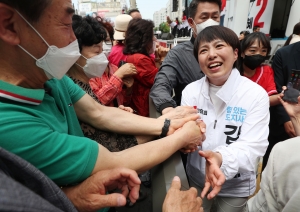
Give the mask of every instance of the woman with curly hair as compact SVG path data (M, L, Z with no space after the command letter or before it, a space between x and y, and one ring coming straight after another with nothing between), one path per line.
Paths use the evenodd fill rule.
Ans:
M116 66L109 64L107 59L103 52L102 45L107 36L107 33L105 29L96 19L89 16L84 18L74 14L73 19L72 27L78 42L81 56L68 72L67 75L98 103L109 106L118 106L123 103L126 98L122 92L124 84L122 76L131 71L135 72L135 67L131 64L127 64L118 69ZM128 135L122 135L97 129L81 121L79 121L83 132L85 136L101 144L111 151L120 151L144 142L143 139L138 139L134 136ZM123 106L118 107L127 111L132 111L131 109ZM93 92L93 88L97 87L97 92ZM97 81L90 82L95 79Z
M156 39L153 32L154 25L152 21L143 19L132 19L129 23L125 37L125 46L123 52L127 57L127 62L134 64L137 70L137 75L134 76L134 82L133 86L132 91L131 107L139 113L137 114L148 117L149 115L149 93L154 81L156 74L161 63L163 58L159 61L155 62L150 56L151 54L155 53L156 45Z

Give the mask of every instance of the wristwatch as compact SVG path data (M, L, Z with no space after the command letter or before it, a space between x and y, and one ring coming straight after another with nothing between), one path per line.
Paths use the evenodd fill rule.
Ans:
M163 126L161 135L158 137L162 138L166 136L169 130L170 122L171 120L166 118L164 122L164 126Z

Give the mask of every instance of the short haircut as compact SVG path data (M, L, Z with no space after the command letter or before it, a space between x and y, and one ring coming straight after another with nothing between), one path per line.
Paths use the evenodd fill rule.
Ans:
M196 12L197 14L197 10L199 3L209 2L208 3L216 4L220 7L219 8L221 12L222 1L220 0L192 0L192 1L189 6L189 10L190 16L191 18L195 18Z
M270 39L263 33L261 32L255 32L250 34L244 38L241 47L241 53L245 52L256 40L258 41L259 45L262 44L263 46L263 47L267 48L267 56L270 53L271 49Z
M255 31L259 28L261 27L259 26L254 26L253 29L253 31Z
M140 13L141 12L137 9L136 8L132 9L128 11L128 15L131 15L131 13L136 12Z
M247 30L243 30L245 31L241 31L240 34L240 35L243 34L245 36L249 35L251 33Z
M151 47L152 49L153 43L153 31L154 25L153 21L144 19L132 19L129 23L125 36L125 46L123 50L123 53L127 55L130 54L140 53L149 56L149 51Z
M104 27L94 18L90 16L87 16L83 18L82 17L78 15L74 15L72 19L73 20L72 27L79 44L80 52L82 51L82 46L91 46L95 44L97 44L106 39L107 34Z
M228 28L222 26L216 25L215 26L211 26L207 27L199 33L195 41L194 46L194 55L197 61L198 61L198 52L200 44L204 42L211 42L217 39L219 39L225 42L232 47L233 50L238 49L238 60L233 64L233 68L236 68L240 57L240 42L235 32Z
M52 0L0 0L0 3L3 3L17 10L28 19L29 22L37 22L47 7L51 4Z

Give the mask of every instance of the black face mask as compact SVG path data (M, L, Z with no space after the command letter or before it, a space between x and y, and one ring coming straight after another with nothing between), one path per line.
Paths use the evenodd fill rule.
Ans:
M245 55L245 57L243 61L243 62L246 66L252 70L256 69L259 66L265 61L266 56L263 56L259 54L255 54L257 55L250 55L252 56Z

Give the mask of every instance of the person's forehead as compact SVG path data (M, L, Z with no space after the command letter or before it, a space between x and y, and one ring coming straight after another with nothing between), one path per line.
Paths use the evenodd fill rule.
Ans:
M132 12L131 15L133 17L141 17L141 14L139 12L135 11L136 12Z
M199 45L200 49L202 47L213 46L218 43L225 42L221 39L217 38L216 39L209 42L205 41L200 41Z
M204 2L200 2L198 5L197 10L197 14L195 15L200 15L204 13L208 13L210 14L214 13L218 13L220 12L220 8L219 7L216 3Z
M74 14L75 11L72 5L72 1L70 0L52 0L50 6L45 9L45 13L47 13L48 12L53 14L54 16L58 14ZM49 14L46 15L49 17L51 17L47 15Z

